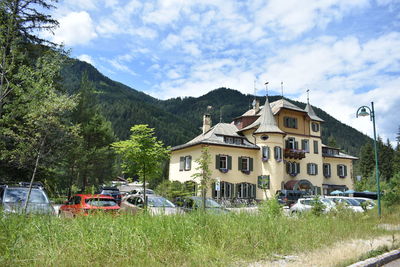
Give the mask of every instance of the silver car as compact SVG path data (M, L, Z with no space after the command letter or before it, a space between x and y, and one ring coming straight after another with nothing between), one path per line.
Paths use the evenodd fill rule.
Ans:
M299 213L307 211L311 211L311 210L315 204L316 201L318 201L324 205L324 213L328 212L333 209L335 208L335 204L332 200L325 198L320 197L316 200L312 198L300 198L295 204L290 207L290 213Z

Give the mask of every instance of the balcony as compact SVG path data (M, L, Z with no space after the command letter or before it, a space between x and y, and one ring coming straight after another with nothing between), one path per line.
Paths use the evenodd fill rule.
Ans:
M300 150L296 149L285 148L284 151L284 158L298 159L302 159L305 158L305 152L304 150Z

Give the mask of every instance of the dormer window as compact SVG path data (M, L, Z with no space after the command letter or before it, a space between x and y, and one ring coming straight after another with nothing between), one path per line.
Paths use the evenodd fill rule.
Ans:
M315 122L312 122L311 127L313 132L319 132L319 124Z
M238 145L242 145L243 143L241 138L235 138L235 144Z
M234 143L234 138L232 137L225 137L225 143L232 144Z
M293 128L297 129L298 124L297 123L297 118L289 117L284 117L284 126L288 128Z

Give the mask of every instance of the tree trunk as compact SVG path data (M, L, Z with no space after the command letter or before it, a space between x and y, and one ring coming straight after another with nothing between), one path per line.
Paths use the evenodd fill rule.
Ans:
M32 187L35 177L37 170L37 168L39 164L39 160L41 155L41 151L44 145L45 141L45 137L44 137L40 145L37 155L34 170L31 179L30 183L29 188L28 194L26 199L23 211L24 214L26 214L27 207L29 202L32 189Z

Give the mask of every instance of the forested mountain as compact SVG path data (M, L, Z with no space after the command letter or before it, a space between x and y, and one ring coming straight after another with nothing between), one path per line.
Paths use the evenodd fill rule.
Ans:
M136 124L147 124L156 129L157 136L167 144L172 146L184 143L199 134L202 123L202 116L208 106L212 106L211 114L213 123L221 121L228 122L248 110L254 96L250 95L245 95L236 90L224 88L216 89L198 98L193 97L177 98L165 100L159 100L106 77L89 64L78 60L73 60L63 68L62 74L65 88L72 94L78 88L83 74L87 73L89 80L93 82L98 94L103 113L112 124L116 135L121 139L127 139L130 127ZM369 137L346 125L337 120L316 106L314 109L318 116L325 120L323 127L323 142L327 144L329 136L333 137L340 148L353 155L358 155L360 147L368 141ZM301 108L305 108L305 103L289 100ZM270 96L270 102L277 100L281 96ZM258 97L263 105L264 97Z

